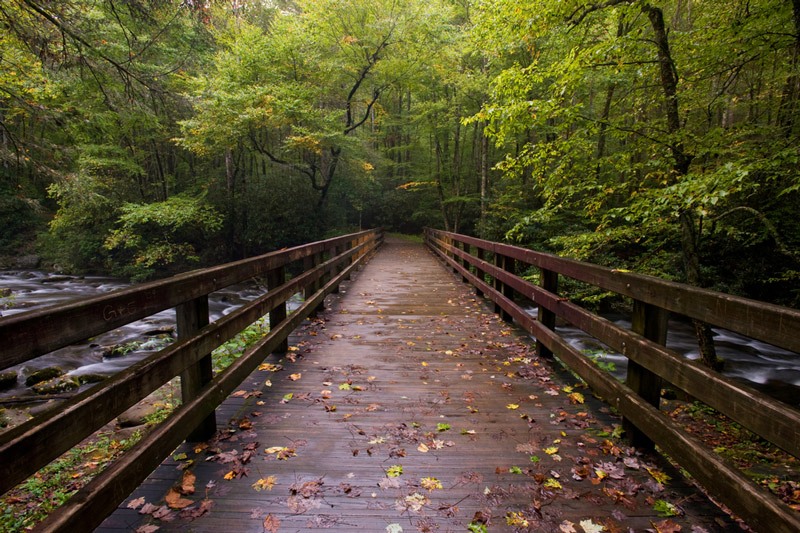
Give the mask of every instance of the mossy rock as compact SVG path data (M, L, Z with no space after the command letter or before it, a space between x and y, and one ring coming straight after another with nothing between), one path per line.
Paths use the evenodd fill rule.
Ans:
M103 381L109 377L109 375L103 374L95 374L89 373L91 374L83 374L73 377L77 377L81 384L94 383Z
M39 383L50 380L61 376L65 373L58 367L48 367L32 373L25 379L25 385L30 387Z
M18 377L16 372L12 371L0 373L0 390L4 390L13 387L17 382Z
M80 381L73 376L63 376L54 379L36 384L33 388L37 394L54 394L77 391L80 386Z

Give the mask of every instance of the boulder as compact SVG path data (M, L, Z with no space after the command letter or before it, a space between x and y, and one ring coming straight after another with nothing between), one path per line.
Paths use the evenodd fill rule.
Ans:
M37 269L40 265L42 261L42 256L31 254L18 257L15 262L15 268L26 270Z
M25 385L29 387L48 380L62 376L65 373L58 367L48 367L34 372L28 376L25 381Z
M106 374L87 373L89 374L83 374L75 376L80 382L82 384L102 382L110 376Z
M40 382L33 386L33 390L38 394L57 394L67 392L72 392L78 390L80 386L80 381L73 376L62 376L57 378L46 381Z
M8 371L6 372L0 373L0 390L4 390L12 387L16 385L18 376L16 372L12 371Z

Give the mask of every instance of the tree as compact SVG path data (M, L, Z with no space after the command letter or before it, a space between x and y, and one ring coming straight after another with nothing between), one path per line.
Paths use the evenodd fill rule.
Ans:
M686 282L708 287L716 278L711 254L753 251L770 245L781 266L797 265L795 221L798 174L792 163L796 158L796 131L780 127L792 106L787 104L797 67L792 60L796 44L792 6L779 2L707 2L690 10L691 3L611 0L599 3L549 2L523 7L515 3L486 2L479 25L503 24L513 29L496 41L486 37L497 57L508 52L510 37L530 48L532 59L507 67L495 81L494 100L483 109L497 141L506 145L522 141L525 145L501 164L506 182L518 187L527 172L533 177L541 209L519 212L510 235L525 239L554 221L574 220L573 233L549 239L551 246L580 257L618 262L623 253L637 269L670 275L669 252L677 245ZM698 324L700 344L710 348L708 328ZM712 350L705 349L706 364L715 364ZM761 273L761 278L789 278L773 270L776 275Z

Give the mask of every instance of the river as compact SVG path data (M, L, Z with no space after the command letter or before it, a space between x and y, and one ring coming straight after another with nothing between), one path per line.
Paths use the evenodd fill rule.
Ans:
M33 393L24 383L26 376L40 369L56 366L70 375L77 376L90 374L109 375L124 369L162 348L175 338L175 313L173 309L168 309L117 329L97 336L77 344L63 348L8 369L17 372L19 377L16 386L0 391L0 400L12 397L29 396ZM124 288L131 285L124 280L106 277L92 276L78 277L57 275L34 271L0 271L0 290L9 289L12 295L0 298L0 311L4 317ZM249 282L235 285L211 294L209 298L209 314L212 321L217 319L266 292L266 288L254 282ZM111 348L125 346L124 354L109 355Z
M27 396L32 393L24 384L25 376L41 368L56 366L72 375L91 374L111 374L125 368L160 349L174 335L175 313L170 309L75 345L55 351L12 368L21 376L15 387L0 391L0 399L16 396ZM797 354L715 327L714 332L718 355L725 360L724 374L753 386L795 406L800 405L800 359ZM0 289L10 289L13 295L0 298L1 312L6 316L111 291L129 286L124 280L92 276L81 277L63 276L34 271L0 271ZM593 356L602 363L613 363L612 374L621 379L625 376L627 359L574 327L560 325L556 330L577 349ZM210 319L215 320L265 292L265 286L250 282L233 286L211 294L209 298ZM700 357L690 323L672 318L666 345L692 359ZM110 347L121 345L136 346L122 356L104 357ZM608 315L608 319L623 327L630 328L629 318L619 315ZM535 315L535 307L528 310Z

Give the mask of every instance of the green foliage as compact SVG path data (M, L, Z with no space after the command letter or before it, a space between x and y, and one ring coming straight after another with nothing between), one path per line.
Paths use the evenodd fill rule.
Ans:
M33 526L46 517L52 510L66 502L78 489L86 484L112 461L132 446L141 438L138 433L125 441L113 441L108 434L101 434L90 442L77 446L41 470L7 495L19 497L20 503L5 505L0 516L0 531L20 531Z
M686 280L677 274L692 247L697 249L702 263L748 263L769 245L775 269L764 265L757 278L777 279L777 272L798 261L796 230L797 156L797 127L779 127L780 123L796 125L797 103L781 91L798 75L790 56L795 45L786 37L796 31L789 4L765 0L745 6L715 1L689 13L681 2L654 7L630 1L607 7L573 1L536 3L487 1L480 4L474 36L502 69L493 82L491 100L469 122L489 121L489 131L505 156L495 168L503 173L489 219L496 233L523 244L605 264ZM667 89L659 61L650 9L663 11L673 69L676 76L675 123L664 104ZM729 278L735 282L719 288L748 293L743 277L732 270L723 274L701 267L700 279L710 285Z
M222 228L223 217L212 207L204 204L202 199L178 196L174 196L163 202L144 204L127 204L122 206L119 221L120 227L112 232L103 245L109 250L120 249L132 252L134 272L140 275L150 273L153 265L185 267L189 262L199 262L198 250L213 234Z
M664 517L678 516L681 514L679 509L673 504L667 501L659 499L653 504L653 509L660 514L658 515Z
M214 371L217 372L224 370L239 357L243 354L245 350L263 338L269 332L269 326L266 317L262 317L234 337L223 344L212 352L212 359Z

